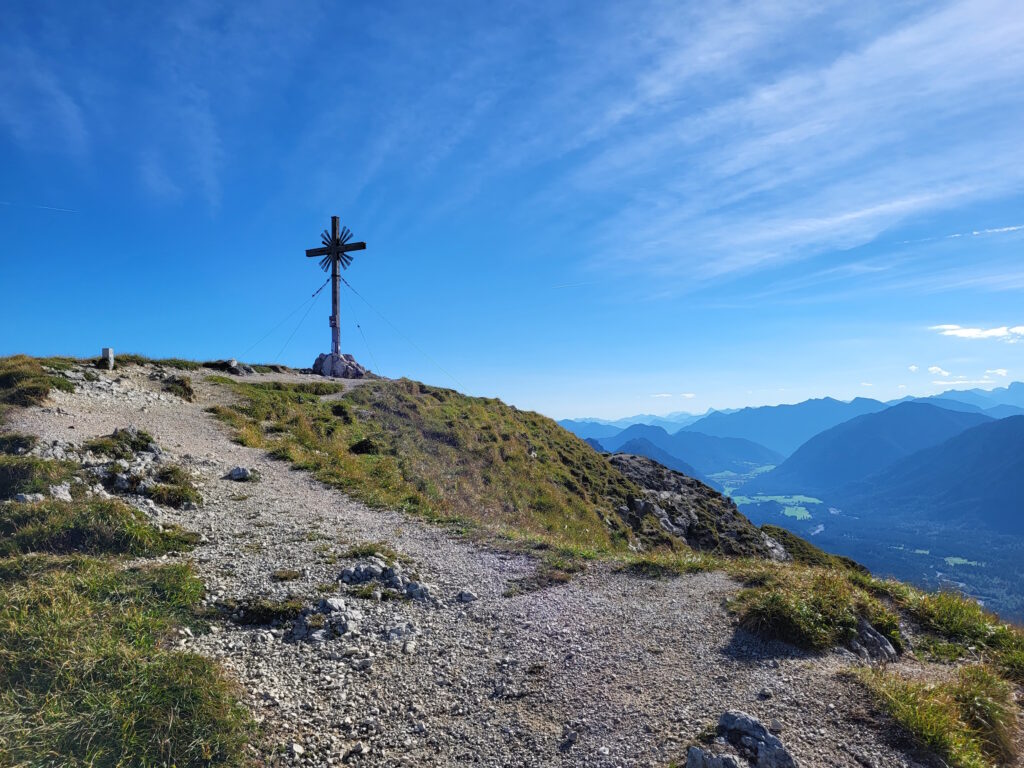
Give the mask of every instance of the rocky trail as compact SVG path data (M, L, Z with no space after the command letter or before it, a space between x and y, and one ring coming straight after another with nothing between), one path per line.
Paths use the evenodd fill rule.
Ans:
M234 605L258 598L300 600L306 611L283 626L251 625L223 618L204 636L181 635L180 645L217 659L238 679L266 737L260 755L268 764L399 766L663 766L686 763L687 749L727 710L741 710L770 725L800 766L925 766L895 731L873 710L860 686L843 675L858 662L848 651L812 657L737 629L723 603L739 586L721 572L655 580L619 573L597 563L567 583L524 593L511 588L537 568L530 558L486 548L401 513L369 509L266 454L231 442L228 429L204 410L232 396L200 371L193 374L197 397L192 404L164 392L146 367L133 367L88 381L79 377L76 393L53 392L50 405L13 412L9 429L38 435L56 456L91 438L130 426L150 432L166 456L192 472L204 500L199 508L174 510L135 500L156 522L175 523L203 535L202 543L189 555L207 586L210 605ZM396 564L351 551L354 546L383 543L402 556ZM234 466L256 470L258 482L237 482L225 477ZM410 599L380 600L388 583L401 589ZM278 374L252 378L311 378Z

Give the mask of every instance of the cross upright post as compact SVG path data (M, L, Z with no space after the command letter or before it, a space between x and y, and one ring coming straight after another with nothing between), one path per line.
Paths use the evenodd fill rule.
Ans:
M331 353L340 356L340 283L341 278L338 258L334 258L332 253L332 272L331 276L332 288L332 312L330 319L332 342ZM332 244L340 242L340 220L338 216L331 216L331 234Z
M340 343L340 301L341 269L347 269L352 260L351 252L366 249L366 242L348 242L353 235L347 227L341 228L339 216L331 216L331 232L325 230L322 234L323 247L306 250L306 257L321 257L320 265L325 271L330 267L332 290L332 313L329 319L331 330L331 357L341 358Z

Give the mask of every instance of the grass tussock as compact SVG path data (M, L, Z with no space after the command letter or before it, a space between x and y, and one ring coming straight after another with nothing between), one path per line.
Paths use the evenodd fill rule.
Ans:
M280 582L284 582L293 581L301 578L301 574L299 571L292 569L277 569L271 574L271 578L275 581Z
M227 601L220 606L222 610L229 614L234 622L244 625L280 625L292 620L299 616L304 607L302 601L296 598L291 598L284 600L276 600L268 598L255 598L247 601Z
M381 542L372 542L353 545L343 552L341 556L345 558L356 559L360 559L374 557L378 558L388 564L392 565L397 562L408 562L410 558L401 554L385 543Z
M130 461L138 452L151 451L155 446L155 442L152 436L143 430L127 429L116 429L112 434L87 440L82 446L84 450L115 459Z
M147 495L158 504L179 509L189 505L199 506L202 502L202 498L189 473L183 468L177 465L171 464L160 468L156 475L157 483L147 490Z
M253 735L247 713L237 704L233 688L209 659L167 648L177 626L193 624L202 586L186 564L125 570L115 563L91 558L59 558L60 567L46 567L46 561L24 568L2 568L31 578L0 579L0 751L6 765L18 766L53 765L104 767L131 765L243 765L244 746Z
M164 382L163 390L180 398L188 402L193 402L196 396L191 377L186 375L170 376Z
M898 626L898 616L876 597L854 583L845 569L811 567L792 564L781 566L764 563L748 563L736 572L750 584L734 600L732 605L744 627L764 636L785 641L807 650L822 651L848 642L856 636L859 618L865 618L899 650L903 645Z
M49 499L37 503L27 504L9 502L0 504L0 557L32 553L155 556L174 551L188 551L199 540L197 535L175 528L159 530L151 525L140 511L116 499L97 499L66 502Z
M894 720L923 745L935 751L952 768L990 768L1011 763L1015 757L1015 742L1018 725L1016 706L1011 686L997 674L983 665L962 666L953 680L940 683L927 683L876 670L860 672L860 678Z
M60 461L46 460L29 456L20 456L0 455L0 499L8 499L18 494L47 493L50 486L67 482L75 475L76 467L73 463Z
M926 634L920 645L935 659L941 661L954 661L966 655L968 650L980 654L1007 679L1018 684L1024 684L1024 630L1002 621L998 616L986 610L973 599L952 591L929 593L896 581L865 577L859 580L866 588L885 596L917 622Z
M706 553L660 549L651 552L632 555L623 559L617 569L639 577L653 579L667 578L716 570L723 567L723 559Z
M29 452L36 444L38 439L34 436L15 433L5 433L0 435L0 454L11 455L19 455Z
M68 379L48 371L40 360L22 355L0 358L0 417L9 406L24 407L39 405L45 401L51 390L55 389L67 392L74 392L74 386ZM52 370L56 370L59 364L46 366Z
M641 492L592 449L545 417L519 410L492 399L475 398L409 381L373 381L347 391L333 383L296 384L235 382L216 378L242 396L240 406L213 409L214 414L236 429L235 439L246 445L260 447L373 506L399 508L435 521L469 526L492 537L562 547L584 546L603 552L626 552L639 535L617 513L618 506ZM322 401L322 395L344 393L340 400Z

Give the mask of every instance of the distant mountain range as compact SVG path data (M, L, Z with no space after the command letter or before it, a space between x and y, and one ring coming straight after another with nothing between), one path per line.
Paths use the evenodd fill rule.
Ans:
M798 447L816 434L857 416L882 410L887 407L885 403L867 398L858 398L846 403L830 398L803 401L799 404L745 408L730 414L713 413L687 426L687 430L720 437L742 438L758 443L784 456L788 456Z
M746 473L753 468L776 464L782 460L782 456L759 444L740 438L724 438L683 429L670 435L663 427L635 424L612 437L599 440L600 444L609 452L628 451L625 446L636 441L643 440L678 460L690 465L704 477L723 472ZM648 457L660 461L655 455Z
M862 514L911 516L931 522L980 524L1000 533L1024 534L1024 417L1019 415L997 420L991 420L963 431L938 445L914 453L846 488L838 500L846 509Z
M878 412L858 416L813 436L775 469L759 476L740 487L736 492L743 495L768 494L806 494L829 497L850 483L861 480L918 451L937 445L966 430L992 420L988 415L947 409L921 401L903 402Z
M935 587L962 589L1000 610L1024 619L1024 422L1024 384L1017 382L995 390L953 390L929 397L884 402L861 398L846 403L828 397L795 404L658 418L656 425L628 419L617 425L584 420L561 423L599 450L639 454L725 491L753 521L781 526L887 574Z

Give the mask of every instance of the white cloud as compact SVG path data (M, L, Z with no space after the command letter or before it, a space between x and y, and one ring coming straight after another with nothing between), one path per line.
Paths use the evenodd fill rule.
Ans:
M657 393L650 396L653 398L671 398L673 394L669 393Z
M984 386L996 383L991 378L985 377L985 378L973 380L961 379L957 379L954 383L947 380L939 380L931 382L935 385L948 387L952 384L958 385L977 386Z
M952 324L930 326L930 330L936 331L945 336L968 339L997 339L1011 343L1015 343L1024 337L1024 325L1011 327L1003 326L990 328L968 327Z
M681 397L688 399L693 399L697 396L696 395L695 393L681 393Z
M1004 368L998 368L996 369L991 369L984 371L988 375L996 375L1002 377L1008 377L1008 370Z
M898 389L903 390L907 389L907 385L903 384L899 384L901 385L898 385Z
M915 364L908 366L908 371L916 373L919 369L919 367Z
M930 366L927 371L933 375L948 377L952 374L938 366Z
M867 382L861 382L861 386L864 387L872 387L873 385L873 383Z

